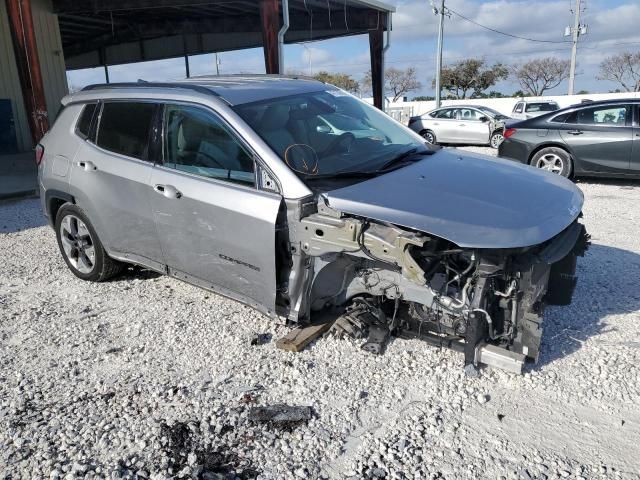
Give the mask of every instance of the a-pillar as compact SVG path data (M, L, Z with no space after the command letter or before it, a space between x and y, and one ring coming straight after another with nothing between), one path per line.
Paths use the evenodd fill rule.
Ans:
M267 74L276 74L280 73L279 56L278 33L280 26L280 15L279 0L260 0L260 12L264 54L265 62L265 69Z
M44 88L35 35L30 0L6 0L9 21L12 38L17 69L34 145L39 141L49 128L48 116Z
M376 29L370 31L369 36L371 71L372 89L374 106L383 110L384 86L384 48L383 44L384 38L384 23L381 22Z

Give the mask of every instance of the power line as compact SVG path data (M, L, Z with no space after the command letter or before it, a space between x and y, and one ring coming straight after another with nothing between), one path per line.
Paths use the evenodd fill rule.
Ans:
M452 13L466 21L485 29L502 35L514 38L533 42L544 43L563 44L570 43L572 42L564 40L562 41L557 41L536 39L525 37L520 36L501 31L484 25L477 22L459 13L452 9L448 8L446 10Z

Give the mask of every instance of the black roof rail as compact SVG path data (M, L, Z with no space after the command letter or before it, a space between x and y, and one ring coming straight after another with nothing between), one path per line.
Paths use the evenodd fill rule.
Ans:
M102 84L93 84L85 86L81 91L88 91L100 89L137 88L171 88L186 89L205 94L219 97L221 95L209 88L201 85L184 82L184 83L151 82L143 81L139 81L137 82L125 82Z

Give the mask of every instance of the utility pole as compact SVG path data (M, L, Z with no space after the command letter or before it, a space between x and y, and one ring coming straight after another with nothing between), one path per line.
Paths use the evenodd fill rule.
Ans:
M215 59L216 71L216 75L218 76L220 75L219 68L220 63L219 61L218 54L219 53L215 52Z
M441 0L441 4L439 10L434 4L432 0L432 6L434 14L439 15L439 26L437 46L437 56L435 89L436 91L436 108L441 107L441 79L442 61L443 39L445 8L445 0Z
M574 95L575 78L575 74L577 59L577 52L578 40L580 36L587 33L587 25L580 25L580 16L582 8L582 0L576 0L574 15L574 24L573 28L567 27L565 30L565 36L572 36L572 50L568 94L569 95Z

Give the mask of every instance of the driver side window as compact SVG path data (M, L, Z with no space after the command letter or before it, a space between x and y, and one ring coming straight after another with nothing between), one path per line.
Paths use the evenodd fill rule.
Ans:
M251 155L228 127L213 113L201 108L182 105L166 105L164 116L163 165L167 167L205 177L218 179L246 185L255 185L254 162Z

